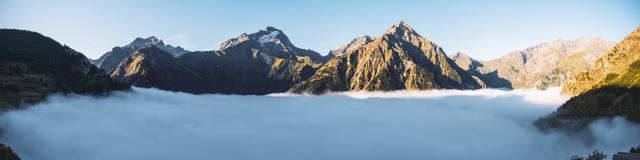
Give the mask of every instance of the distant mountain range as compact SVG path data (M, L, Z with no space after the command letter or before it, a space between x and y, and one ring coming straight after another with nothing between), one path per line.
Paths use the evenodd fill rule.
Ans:
M508 54L500 58L486 61L480 61L462 53L447 55L441 47L418 34L407 22L401 22L394 25L378 37L364 36L357 37L323 56L314 51L297 47L292 43L282 30L271 27L249 34L244 33L220 44L219 49L214 51L192 51L166 44L157 37L136 38L130 43L121 47L117 46L97 59L90 61L113 79L139 87L152 87L167 90L195 93L262 94L286 92L321 94L326 92L363 90L372 91L442 89L516 88L535 88L542 89L561 85L570 77L577 73L590 69L595 60L612 47L614 43L595 38L585 38L544 43ZM601 75L590 75L591 79ZM577 85L566 85L570 87Z
M116 80L125 81L137 87L153 87L168 90L195 93L259 94L264 94L287 91L291 86L310 77L326 59L318 53L311 50L301 49L293 45L283 31L270 27L251 34L242 34L238 37L229 40L222 43L218 51L190 52L174 57L167 51L155 45L148 45L129 54L109 73Z
M107 72L111 72L112 69L127 57L137 50L149 46L154 46L165 51L169 53L174 57L188 52L190 52L178 46L174 47L170 45L165 45L163 41L154 36L152 36L145 39L139 37L129 44L122 47L116 46L110 51L101 56L99 59L90 61L94 64Z
M472 58L462 53L457 53L451 56L455 62L472 75L480 78L489 88L512 88L516 89L523 88L530 88L545 89L551 87L558 87L571 76L579 72L589 69L595 60L601 56L615 44L614 42L606 41L599 38L581 38L570 40L560 40L544 43L518 51L507 54L501 58L485 61L480 61Z
M116 47L93 62L115 79L140 87L153 87L168 90L201 93L263 94L290 91L298 93L304 92L317 94L333 91L379 90L462 89L495 88L532 88L543 89L560 85L575 73L589 69L592 63L614 44L597 38L585 38L544 43L519 51L513 52L494 60L480 61L461 53L447 56L441 47L416 33L406 22L400 22L389 29L380 37L361 36L331 51L325 57L312 50L301 49L293 45L283 31L270 27L252 34L244 34L223 42L217 51L191 52L181 48L165 44L156 37L137 38L131 43L123 47ZM151 56L147 48L152 46L172 56ZM161 61L166 63L149 63L153 61ZM157 55L161 51L152 51Z

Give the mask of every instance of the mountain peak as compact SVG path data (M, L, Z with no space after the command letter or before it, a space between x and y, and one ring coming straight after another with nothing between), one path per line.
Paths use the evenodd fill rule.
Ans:
M400 21L400 22L394 25L384 33L392 35L396 33L402 33L406 32L408 33L412 32L416 33L415 32L411 26L407 23L403 21Z
M471 57L461 52L458 52L454 54L450 56L450 57L454 59L457 58L469 58Z
M276 28L271 26L267 26L266 29L266 31L270 32L275 31L279 31L280 32L282 31Z
M150 46L146 46L135 51L136 52L142 52L157 51L163 51L162 49L158 48L159 47L152 45L148 45Z
M411 26L406 22L402 20L397 24L395 25L400 26L411 28Z
M139 48L150 45L155 45L160 44L164 45L162 41L163 40L161 40L155 36L149 36L151 37L144 38L138 37L132 42L125 47Z
M183 48L179 46L166 45L162 40L155 36L149 36L151 37L143 38L137 37L134 41L129 44L125 46L125 48L129 48L133 50L135 50L149 46L154 46L166 51L170 53L175 56L181 55L182 54L188 52L188 51Z
M403 21L400 21L400 22L394 25L385 32L385 35L392 36L394 37L403 39L409 41L413 41L411 40L421 35L417 34L409 24Z
M160 39L155 36L151 36L145 39L146 40L153 42L156 42L157 43L161 41Z

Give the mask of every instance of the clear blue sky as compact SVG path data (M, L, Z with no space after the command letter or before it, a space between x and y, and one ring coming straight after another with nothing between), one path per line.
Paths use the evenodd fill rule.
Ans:
M640 25L640 0L551 0L529 1L492 0L488 1L465 0L411 1L371 0L367 1L325 0L302 1L270 0L233 0L223 1L155 0L0 0L0 28L13 28L37 31L70 46L91 58L96 58L117 45L121 46L130 42L136 37L157 36L169 44L179 45L191 50L216 50L222 41L235 37L242 33L251 33L270 25L283 30L297 47L315 50L323 54L357 36L364 35L378 36L395 23L404 20L413 26L416 31L444 48L447 53L464 52L479 59L496 58L506 53L531 46L541 42L582 37L600 37L617 42Z

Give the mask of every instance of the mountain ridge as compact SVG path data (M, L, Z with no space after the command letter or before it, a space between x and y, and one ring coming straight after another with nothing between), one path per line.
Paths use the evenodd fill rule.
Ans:
M557 130L573 132L579 132L588 127L586 125L598 119L611 119L615 117L621 117L631 122L640 123L640 27L638 27L596 61L590 69L575 75L569 80L563 88L563 94L576 95L561 106L554 112L546 116L541 118L535 122L536 126L544 131L553 130Z
M138 56L120 64L120 68L112 71L111 75L117 79L125 81L139 87L151 87L162 88L174 91L180 91L194 93L254 94L264 94L287 91L293 85L309 77L313 74L318 67L322 65L324 57L314 51L299 48L292 44L283 31L272 27L250 34L243 33L220 44L220 49L215 51L209 51L189 52L174 58L165 56L158 59L164 59L168 66L151 65L153 63L143 63L145 58ZM128 77L127 75L142 75L137 72L148 70L162 70L166 72L156 72L151 77L139 76ZM182 83L198 83L200 86L189 86ZM184 74L189 72L189 75L175 76L166 73ZM182 72L170 72L172 68ZM148 61L153 62L153 58L147 58ZM167 83L159 83L163 81Z
M461 89L475 89L480 88L480 84L473 78L455 64L452 60L447 57L441 47L418 35L406 22L402 21L390 28L381 36L371 42L343 55L335 57L324 64L310 79L295 86L289 91L296 93L308 93L319 94L334 91L353 91L364 90L371 91L380 90L385 91L403 89L433 89L438 88Z
M116 90L125 90L130 89L128 85L114 81L107 75L95 66L81 53L77 52L68 46L62 45L56 41L39 33L30 31L10 29L0 29L0 83L0 110L7 106L20 106L38 102L45 99L50 94L57 93L61 93L65 94L70 93L96 95L103 95Z
M146 47L151 46L155 46L170 53L172 56L176 57L182 54L189 52L189 51L184 49L180 46L174 47L170 45L166 45L163 41L155 36L151 36L147 38L137 37L130 43L122 47L118 46L112 48L112 50L107 52L101 56L97 59L91 62L108 73L114 68L123 60L131 54L137 50Z
M137 50L124 60L118 64L110 74L113 79L130 83L131 85L139 87L156 87L160 89L174 91L181 91L193 93L203 93L207 87L206 82L193 71L182 64L178 62L178 60L169 53L155 46L151 45Z
M640 59L640 34L640 27L639 27L629 34L619 43L601 57L597 59L592 68L586 71L579 73L571 78L563 87L563 94L573 95L577 95L589 90L608 85L609 81L614 79L622 74L627 70L633 69L632 64Z
M483 61L474 59L468 56L464 57L454 57L457 63L473 75L478 77L484 81L490 88L531 88L544 89L559 86L571 76L581 71L587 70L595 60L598 57L605 53L615 43L599 38L579 38L566 40L561 39L551 42L544 42L534 46L526 48L522 50L511 52L499 58ZM469 66L472 61L473 66Z

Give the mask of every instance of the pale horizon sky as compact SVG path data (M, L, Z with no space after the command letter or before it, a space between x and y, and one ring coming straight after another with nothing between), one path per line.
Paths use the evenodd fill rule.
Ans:
M302 1L284 0L262 1L240 0L201 1L189 0L178 1L164 0L142 0L138 1L116 0L97 0L93 1L73 0L48 1L43 0L0 0L0 28L10 28L31 30L44 34L83 53L90 58L95 59L115 46L124 46L137 37L157 36L167 44L182 46L190 51L214 50L225 40L236 37L242 33L252 33L271 25L282 30L297 47L314 50L324 55L330 50L348 42L355 37L363 35L378 36L391 26L403 20L409 23L418 33L443 47L447 54L462 52L481 60L497 58L507 53L536 45L543 42L584 37L600 37L606 40L617 42L640 25L640 0L574 0L556 1L552 0L524 1L491 0L482 2L471 0L449 1L445 0L425 1L383 1L379 0L363 1L341 1L337 0L317 1Z

